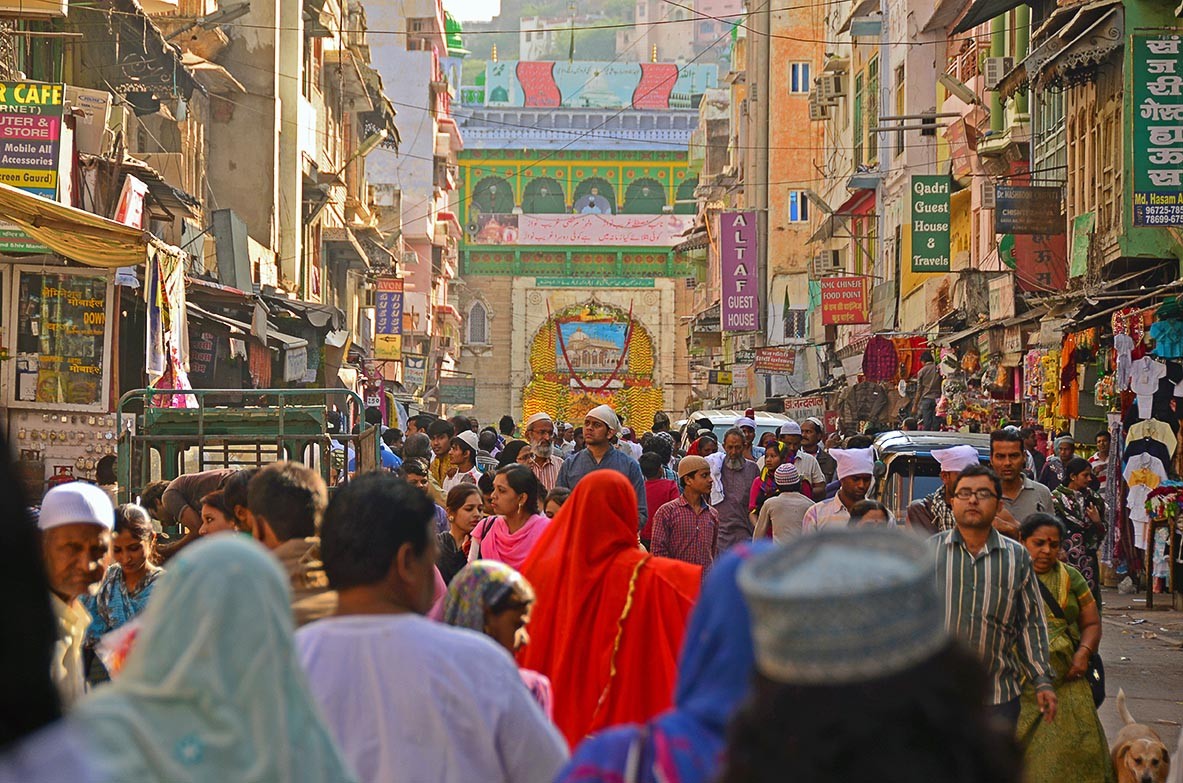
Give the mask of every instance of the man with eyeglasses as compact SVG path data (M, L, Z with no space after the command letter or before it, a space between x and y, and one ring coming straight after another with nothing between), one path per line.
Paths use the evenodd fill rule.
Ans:
M969 649L979 651L989 674L990 686L987 693L989 709L1013 729L1017 725L1020 709L1020 695L1025 677L1034 683L1037 702L1046 722L1053 721L1057 709L1049 659L1049 644L1042 600L1029 554L1021 544L1000 535L993 523L1001 505L1002 485L997 473L983 465L973 465L961 471L955 483L952 498L955 527L930 538L937 586L946 600L945 615L948 631L962 640Z
M554 450L553 441L555 429L552 419L545 412L538 412L529 417L525 423L525 435L531 447L532 458L527 463L546 492L553 489L564 461Z

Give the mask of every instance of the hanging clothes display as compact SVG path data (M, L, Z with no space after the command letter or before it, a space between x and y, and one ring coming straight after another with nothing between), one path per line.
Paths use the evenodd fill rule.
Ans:
M873 382L894 382L897 378L899 367L899 360L895 345L892 341L880 335L875 335L868 341L863 358L863 372L865 380Z
M1167 480L1167 475L1164 464L1156 457L1148 453L1141 453L1128 457L1122 473L1128 487L1127 504L1130 518L1134 525L1134 546L1139 549L1146 549L1146 535L1149 519L1146 508L1146 501L1151 491Z
M1132 362L1130 372L1130 382L1129 387L1137 396L1138 418L1144 419L1152 416L1154 396L1158 389L1160 380L1166 377L1167 373L1166 365L1150 356L1145 356Z

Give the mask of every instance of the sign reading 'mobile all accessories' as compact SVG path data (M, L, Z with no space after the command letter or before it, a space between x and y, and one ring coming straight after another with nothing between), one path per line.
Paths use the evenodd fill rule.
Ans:
M1152 35L1133 35L1131 74L1133 90L1133 137L1130 141L1133 152L1133 177L1132 192L1133 224L1141 226L1183 226L1183 36L1167 33Z
M723 332L748 332L758 330L758 280L757 276L758 242L757 214L753 211L723 212L720 216L720 247L722 300L721 305L722 328Z
M911 272L946 272L950 270L950 177L946 175L913 175L911 179Z
M0 82L0 182L54 200L58 198L58 173L64 85L27 82ZM0 222L0 252L45 253L49 250L11 223Z

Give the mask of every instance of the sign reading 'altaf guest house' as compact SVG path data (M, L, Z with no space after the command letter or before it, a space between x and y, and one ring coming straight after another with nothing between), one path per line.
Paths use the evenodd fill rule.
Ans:
M721 304L722 330L726 332L749 332L758 330L757 229L756 213L752 211L723 212L720 217L720 247L722 300Z

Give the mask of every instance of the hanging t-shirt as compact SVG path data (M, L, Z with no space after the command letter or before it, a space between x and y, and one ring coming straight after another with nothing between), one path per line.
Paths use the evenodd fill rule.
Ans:
M1163 463L1156 457L1144 453L1132 456L1128 460L1123 471L1123 475L1129 488L1127 495L1127 504L1131 521L1139 524L1133 525L1134 531L1135 547L1145 550L1146 538L1145 524L1149 521L1145 506L1149 493L1168 478Z
M1151 418L1136 423L1129 430L1126 437L1126 445L1143 438L1151 438L1163 444L1167 449L1169 456L1173 456L1177 446L1177 435L1174 429L1168 424L1159 420Z
M1127 334L1115 334L1113 340L1117 358L1116 365L1116 385L1118 391L1124 391L1129 387L1132 358L1131 354L1134 347L1134 340Z
M1148 454L1161 462L1164 467L1169 465L1171 461L1170 453L1164 444L1153 438L1146 437L1128 442L1125 449L1125 459L1141 454Z
M1166 365L1150 356L1145 356L1131 363L1130 376L1130 388L1137 396L1138 414L1140 418L1148 418L1152 415L1154 394L1158 391L1159 381L1167 375Z

